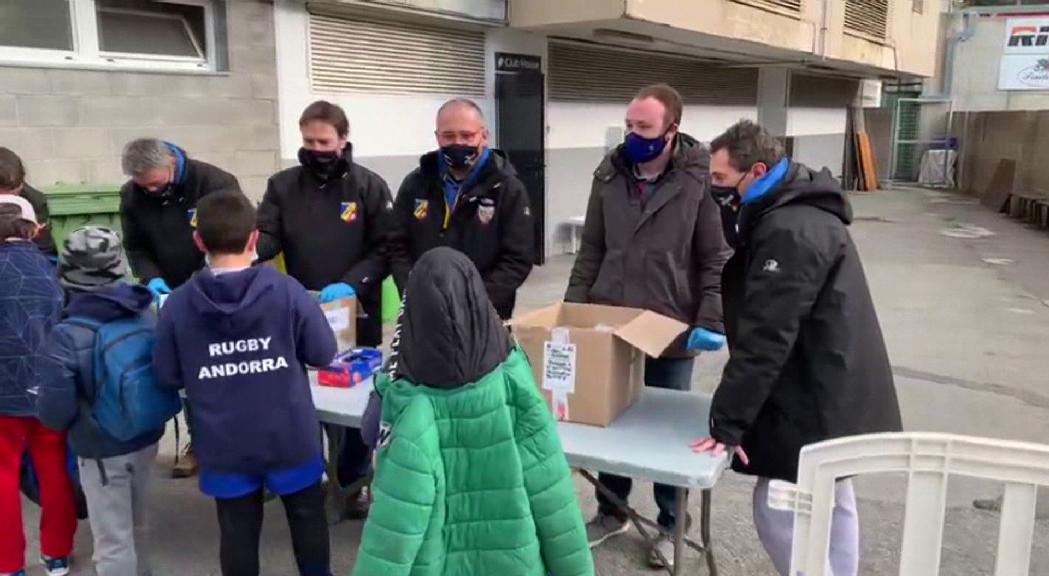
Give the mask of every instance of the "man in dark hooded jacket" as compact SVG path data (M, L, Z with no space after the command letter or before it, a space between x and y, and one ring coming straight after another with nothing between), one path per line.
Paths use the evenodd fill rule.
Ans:
M534 225L527 191L504 153L488 147L488 133L482 113L476 103L466 99L454 99L442 105L437 116L435 132L440 149L422 156L418 168L405 177L397 194L389 239L390 266L399 289L403 290L413 266L425 252L439 246L451 247L467 255L481 273L488 295L501 318L510 319L516 302L516 292L528 277L534 262Z
M797 480L799 452L803 446L828 439L867 433L900 431L901 419L887 352L859 256L847 228L852 219L851 208L838 183L826 169L818 173L785 157L781 145L757 124L742 120L712 142L711 176L718 196L726 199L724 213L736 250L723 273L723 294L730 358L713 399L710 421L711 436L692 445L697 452L734 450L734 470L759 477L754 494L755 527L779 574L788 574L791 551L793 514L769 509L767 501L769 479ZM851 482L842 479L837 483L829 562L835 575L856 575L858 568L858 520Z

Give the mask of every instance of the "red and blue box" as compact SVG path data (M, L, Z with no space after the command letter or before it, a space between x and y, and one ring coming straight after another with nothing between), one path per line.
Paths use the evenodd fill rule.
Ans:
M370 378L381 369L383 359L382 350L371 348L356 348L337 355L330 366L318 370L318 384L322 386L341 388L351 388Z

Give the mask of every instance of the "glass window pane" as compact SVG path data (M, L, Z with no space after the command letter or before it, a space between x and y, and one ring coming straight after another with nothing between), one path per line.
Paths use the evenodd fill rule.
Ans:
M101 52L181 56L203 58L203 38L196 37L192 29L203 28L204 12L202 7L153 4L146 10L109 9L100 5L98 11L99 45Z
M73 50L73 44L69 0L2 0L0 4L0 46L8 46L62 50Z

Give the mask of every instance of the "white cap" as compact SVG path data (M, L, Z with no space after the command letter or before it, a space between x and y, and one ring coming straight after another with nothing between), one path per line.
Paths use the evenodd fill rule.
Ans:
M20 207L20 218L35 224L39 225L36 215L35 210L29 202L23 196L12 194L0 194L0 204L10 204Z

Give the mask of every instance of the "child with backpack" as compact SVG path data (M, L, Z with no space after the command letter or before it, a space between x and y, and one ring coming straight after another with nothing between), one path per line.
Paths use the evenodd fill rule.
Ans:
M67 446L65 434L47 428L38 420L35 394L42 383L41 374L46 338L61 314L63 302L62 290L55 278L52 263L32 242L40 229L33 206L21 196L0 193L0 575L25 576L25 542L19 485L23 453L28 450L38 478L42 509L40 528L41 560L49 576L61 576L69 573L69 563L77 522L73 488L67 468Z
M194 449L200 464L199 486L202 492L216 500L220 534L220 563L223 576L259 576L259 542L265 489L283 499L300 576L330 576L329 535L321 483L323 467L319 422L313 405L306 366L329 366L337 351L336 339L320 307L299 283L269 267L252 267L258 238L255 210L250 201L238 192L215 192L202 199L197 206L195 243L206 254L207 266L169 296L160 313L153 367L162 386L184 390L194 409Z
M97 576L134 576L149 569L145 551L145 515L147 490L160 439L167 421L177 413L180 403L176 392L156 387L151 368L155 321L150 290L123 282L128 267L119 235L104 227L87 227L74 230L65 241L59 265L59 281L68 293L66 315L50 335L38 404L40 419L47 427L68 432L73 449L79 458L80 481L87 501L94 544L93 559Z
M361 429L366 442L377 443L377 460L371 512L364 529L353 575L512 576L593 576L594 566L572 478L551 413L537 388L528 359L515 345L488 298L482 278L469 258L451 248L436 248L423 255L415 265L406 286L404 304L388 372L379 378ZM372 417L381 401L381 425Z

